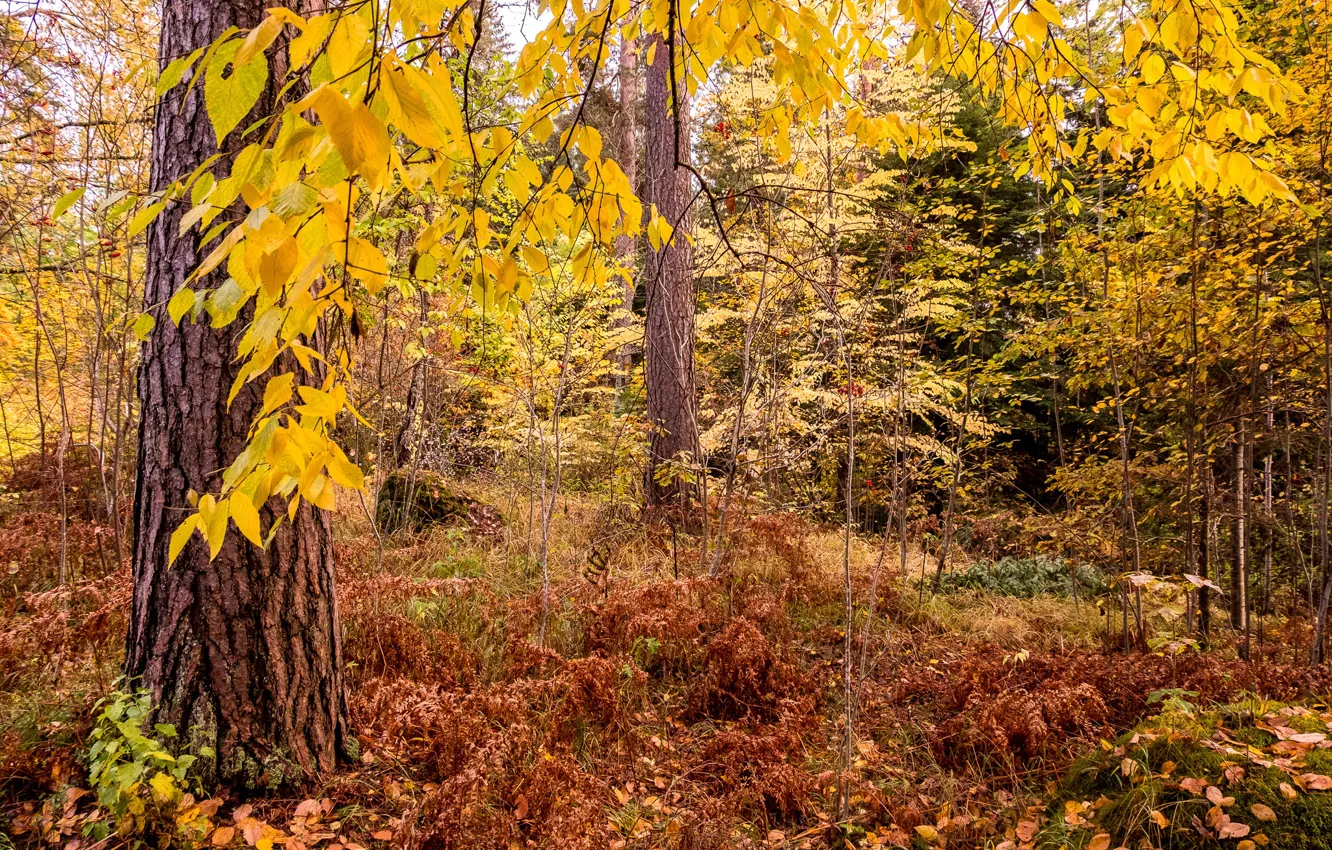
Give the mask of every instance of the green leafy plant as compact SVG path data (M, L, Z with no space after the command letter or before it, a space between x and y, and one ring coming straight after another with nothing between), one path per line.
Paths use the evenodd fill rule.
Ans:
M634 639L630 649L630 655L640 668L646 669L648 665L660 650L661 644L657 637L639 636ZM626 668L626 676L632 675L632 671Z
M1164 712L1189 715L1195 714L1198 706L1187 698L1197 698L1199 692L1175 688L1152 691L1148 696L1147 701L1149 705L1161 703Z
M100 806L110 813L122 834L136 834L144 831L150 815L171 810L182 800L190 780L190 770L198 758L194 755L173 756L165 750L163 740L177 737L177 730L171 724L157 723L148 730L153 710L150 692L143 690L131 692L117 690L97 702L97 715L87 755L89 778Z
M1105 591L1108 585L1102 573L1094 567L1084 564L1072 564L1059 557L1039 555L1031 558L1006 557L994 562L984 561L973 562L964 569L944 576L940 588L946 592L967 589L983 591L1000 595L1027 598L1043 595L1072 596L1075 589L1079 595L1095 595Z

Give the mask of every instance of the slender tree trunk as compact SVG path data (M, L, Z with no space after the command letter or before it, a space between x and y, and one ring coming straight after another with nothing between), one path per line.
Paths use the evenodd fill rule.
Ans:
M695 375L695 300L690 233L690 172L683 166L690 162L689 111L683 81L676 78L674 37L666 41L657 33L648 41L655 60L647 66L645 101L645 163L648 200L674 230L672 239L650 255L646 283L646 320L645 341L647 416L652 428L649 450L648 504L663 504L685 499L693 488L675 475L658 476L662 464L700 462ZM672 6L671 31L676 27Z
M228 406L226 398L237 369L236 345L246 318L220 330L186 318L179 328L162 314L143 349L139 382L140 418L139 467L134 506L133 600L125 670L134 684L151 690L157 721L176 725L181 748L216 756L198 761L204 783L251 787L277 784L330 769L350 745L334 580L332 535L328 516L305 503L290 522L283 520L266 551L253 546L233 530L215 560L196 534L173 566L168 565L168 538L189 510L189 493L217 492L222 472L245 445L251 416L262 403L263 380L251 384ZM202 86L183 97L164 101L157 111L153 142L152 189L162 189L218 150L203 104ZM164 64L212 41L230 26L256 26L267 4L256 0L170 0L163 8L159 57ZM170 206L149 231L145 303L160 306L180 287L201 256L196 235L177 236L185 204ZM235 133L223 143L221 165L242 146ZM275 502L261 511L267 524L286 512ZM201 287L219 286L226 273L217 270L199 282ZM257 109L267 112L275 104L271 88ZM275 88L285 74L275 72Z
M618 73L619 99L620 112L617 117L618 145L617 161L632 187L638 189L638 107L641 96L642 84L637 55L638 39L624 38L621 43ZM637 239L623 233L616 240L616 255L619 262L626 270L623 276L622 312L616 323L620 328L627 329L633 324L633 307L637 285L637 278L633 271L637 257ZM633 366L633 347L627 343L620 346L619 356L620 370L615 376L616 390L623 390Z
M1313 221L1314 235L1311 265L1317 287L1323 336L1323 407L1321 443L1323 462L1319 483L1315 487L1316 492L1322 489L1316 512L1318 531L1318 568L1320 572L1321 592L1315 615L1315 631L1311 653L1311 663L1318 664L1325 660L1324 641L1329 603L1332 598L1332 566L1329 562L1330 551L1328 522L1329 500L1332 496L1332 439L1332 304L1326 287L1321 263L1323 250L1323 218L1319 217ZM1320 209L1326 209L1329 141L1326 122L1321 127L1323 133L1319 140L1318 205ZM1325 107L1321 114L1328 114ZM1323 106L1327 106L1325 94Z
M1212 552L1212 487L1210 469L1205 456L1201 474L1202 493L1199 502L1198 531L1196 536L1198 545L1197 564L1198 575L1204 582L1198 592L1198 629L1201 647L1207 648L1210 640L1211 608L1211 589L1208 584L1211 572L1210 568Z
M419 458L419 450L425 434L425 403L428 382L429 358L425 348L425 340L420 335L420 331L428 322L428 297L423 287L418 293L418 343L421 347L421 352L411 366L411 378L406 401L406 415L397 434L395 450L397 469L410 468L412 476L412 489L414 489L415 479ZM411 493L403 510L410 511Z
M1248 514L1248 496L1249 484L1247 450L1247 424L1242 418L1237 430L1233 452L1235 497L1232 540L1233 554L1233 566L1231 580L1232 626L1241 633L1241 656L1247 659L1249 631L1248 612L1249 567Z

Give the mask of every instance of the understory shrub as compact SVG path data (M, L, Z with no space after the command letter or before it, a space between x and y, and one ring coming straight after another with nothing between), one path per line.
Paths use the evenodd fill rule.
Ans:
M1004 557L997 561L976 561L963 570L944 575L940 586L945 592L967 589L978 590L1000 595L1027 598L1048 594L1072 597L1075 587L1078 595L1097 595L1108 589L1108 583L1100 570L1087 564L1073 564L1058 556L1038 555L1030 558Z

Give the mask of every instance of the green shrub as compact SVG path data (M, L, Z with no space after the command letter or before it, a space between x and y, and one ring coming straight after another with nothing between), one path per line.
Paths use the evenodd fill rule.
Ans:
M999 595L1027 598L1043 595L1073 596L1075 582L1078 595L1094 595L1104 592L1109 586L1100 570L1085 564L1071 564L1060 557L1038 555L1031 558L1006 557L996 561L974 561L963 570L947 574L942 578L941 589L948 592L964 589L978 590Z
M116 691L96 703L97 715L86 757L90 781L100 806L110 814L120 833L126 835L143 833L149 820L173 811L183 797L190 778L190 769L198 757L192 755L174 756L166 751L163 739L176 738L177 732L171 724L156 724L151 728L155 736L148 733L147 726L153 712L151 696L147 691L128 692ZM90 826L104 828L99 822Z

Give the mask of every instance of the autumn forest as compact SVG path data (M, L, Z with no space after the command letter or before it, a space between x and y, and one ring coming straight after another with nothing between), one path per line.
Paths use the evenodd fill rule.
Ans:
M0 850L220 847L301 850L678 850L878 848L1020 850L1332 850L1332 149L1332 5L1324 0L11 0L0 4Z

